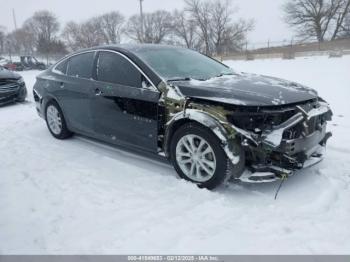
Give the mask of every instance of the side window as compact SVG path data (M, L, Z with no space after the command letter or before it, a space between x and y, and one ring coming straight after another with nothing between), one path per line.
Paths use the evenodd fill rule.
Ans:
M92 72L94 56L95 52L89 52L91 53L86 53L74 56L69 59L69 61L67 71L67 75L75 77L84 78L88 79L92 78Z
M126 59L120 55L114 53L108 52L100 52L98 61L97 66L97 80L100 81L122 85L141 88L142 86L142 74Z
M67 70L68 60L67 58L66 60L60 63L55 67L55 71L56 71L62 74L66 74Z

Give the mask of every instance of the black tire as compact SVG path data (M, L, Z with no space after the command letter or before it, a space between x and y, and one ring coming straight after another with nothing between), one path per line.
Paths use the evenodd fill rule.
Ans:
M23 103L26 101L26 97L22 97L16 100L18 101L16 102Z
M24 87L25 89L22 89L18 95L17 102L21 103L25 102L27 96L27 92L26 88Z
M244 157L240 159L240 161L237 165L233 166L222 147L221 142L215 134L209 129L194 122L190 122L180 127L174 134L171 141L170 146L170 153L171 161L175 169L181 178L192 182L197 184L201 188L206 188L211 190L216 188L226 181L232 176L236 174L233 173L241 172L242 168L242 164L244 168ZM177 161L176 156L176 149L179 142L185 135L193 135L198 136L204 139L211 147L215 155L216 161L216 169L213 175L210 180L200 183L202 182L195 181L188 177L182 170ZM243 151L241 149L241 155Z
M45 118L47 126L50 132L56 139L63 140L68 138L72 136L73 134L67 127L67 125L65 119L65 118L61 109L57 102L53 100L52 100L48 102L45 109ZM47 115L47 111L50 105L56 108L59 113L59 115L61 119L61 129L59 133L57 134L52 131L50 126L48 122Z

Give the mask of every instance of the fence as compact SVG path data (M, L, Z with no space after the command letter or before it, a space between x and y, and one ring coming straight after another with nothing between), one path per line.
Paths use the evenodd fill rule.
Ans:
M289 59L294 59L295 57L316 56L322 55L333 56L340 56L350 54L350 39L338 39L340 40L329 41L321 43L315 42L297 42L293 40L288 41L272 42L268 41L265 43L247 43L241 51L233 52L226 52L219 56L215 56L219 60L243 60L266 59L276 58ZM42 61L49 64L58 60L65 55L63 54L56 54L47 56L38 54L37 58ZM12 60L18 60L19 55L12 54ZM9 54L2 54L5 58L9 58Z
M219 57L221 60L225 60L229 59L234 60L247 60L260 59L275 58L292 59L296 57L311 56L319 55L342 56L340 55L350 54L350 39L338 39L340 40L329 41L320 43L316 42L296 42L292 40L291 41L275 42L258 43L254 43L246 44L242 51L234 52L230 53L226 53Z

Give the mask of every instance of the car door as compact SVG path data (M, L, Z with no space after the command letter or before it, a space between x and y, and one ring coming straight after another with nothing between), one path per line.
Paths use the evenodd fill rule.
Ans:
M66 74L62 75L58 74L55 79L57 87L55 94L61 106L68 124L74 131L78 131L85 134L93 134L93 123L90 108L91 96L92 98L93 82L92 75L95 56L95 52L88 52L76 55L70 58L66 61L67 65Z
M91 104L91 110L94 122L95 133L101 138L107 141L117 144L126 144L135 146L145 150L155 152L157 151L158 129L158 105L160 94L136 65L124 55L116 52L108 51L99 51L96 63L96 71L95 76L96 80L94 88L94 97Z

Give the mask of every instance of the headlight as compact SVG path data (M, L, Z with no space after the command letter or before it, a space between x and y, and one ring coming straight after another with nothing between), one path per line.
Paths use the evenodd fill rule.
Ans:
M228 121L232 124L242 129L254 132L257 130L261 130L272 129L274 125L275 127L281 124L287 120L291 117L296 114L295 108L289 108L282 110L268 110L266 109L258 111L250 111L241 112L237 111L232 114L227 116Z

